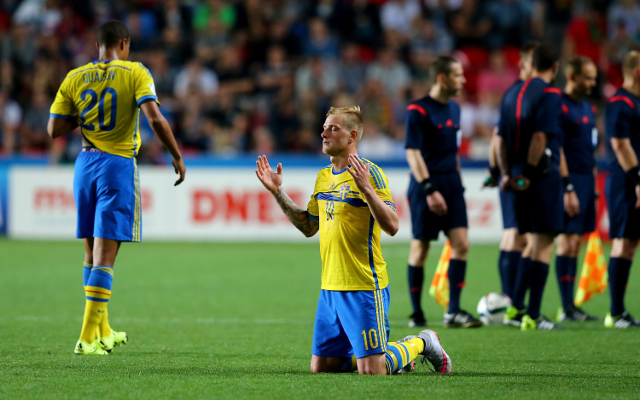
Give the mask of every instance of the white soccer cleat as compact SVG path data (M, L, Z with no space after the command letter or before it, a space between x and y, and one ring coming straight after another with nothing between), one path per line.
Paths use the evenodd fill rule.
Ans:
M452 373L452 366L451 359L442 347L436 332L428 329L420 332L417 336L424 340L425 344L424 350L421 354L424 356L422 360L423 364L427 361L433 365L435 372L444 374L445 373Z

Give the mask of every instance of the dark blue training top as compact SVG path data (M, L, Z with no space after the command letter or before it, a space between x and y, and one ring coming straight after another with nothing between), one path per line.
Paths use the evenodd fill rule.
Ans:
M596 164L594 153L598 143L598 133L595 124L595 108L589 104L586 100L575 101L568 94L562 93L562 103L561 126L563 132L564 140L563 147L569 171L573 173L588 174L592 174Z
M517 166L522 167L526 163L532 136L536 132L543 132L547 134L547 148L551 150L552 164L559 167L559 150L561 146L562 134L560 127L561 99L561 91L539 78L533 78L525 81L518 81L505 93L500 109L500 120L498 130L498 134L503 137L506 144L508 161L511 167Z
M605 123L605 142L607 159L611 166L611 173L622 173L624 172L619 163L610 143L610 138L629 138L636 155L640 156L640 99L621 87L609 101L606 107L604 123Z
M425 161L429 174L438 173L444 173L457 171L457 155L460 138L460 107L455 101L451 100L445 105L428 96L411 103L407 108L406 123L406 135L405 148L416 149L420 150Z

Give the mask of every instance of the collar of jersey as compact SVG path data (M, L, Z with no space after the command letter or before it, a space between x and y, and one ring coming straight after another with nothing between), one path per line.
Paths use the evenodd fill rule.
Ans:
M350 166L350 163L349 165L340 171L335 171L333 165L331 170L333 175L338 175L345 172Z
M117 60L115 59L109 59L111 60L101 61L99 60L93 61L93 64L103 63L106 64L111 63L109 62Z

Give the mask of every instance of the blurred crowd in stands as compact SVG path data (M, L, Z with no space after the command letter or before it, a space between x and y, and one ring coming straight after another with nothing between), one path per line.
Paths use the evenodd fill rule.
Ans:
M131 32L131 60L143 62L152 72L162 109L185 153L227 156L244 153L320 153L320 131L328 106L360 105L365 119L364 137L359 147L361 155L377 160L404 157L404 115L407 102L426 95L430 86L429 65L440 54L454 54L464 65L467 82L465 91L458 99L462 107L462 156L478 159L486 158L490 136L498 116L498 107L503 91L517 79L519 46L529 39L544 40L561 46L563 61L580 54L592 58L599 67L599 84L593 100L598 105L621 84L620 60L629 50L640 48L640 3L636 0L176 0L3 0L0 4L0 154L48 153L54 161L73 162L82 145L79 131L62 140L51 141L46 131L50 105L67 71L98 58L95 43L97 26L110 19L124 20ZM142 117L143 148L138 160L149 163L162 163L162 148Z

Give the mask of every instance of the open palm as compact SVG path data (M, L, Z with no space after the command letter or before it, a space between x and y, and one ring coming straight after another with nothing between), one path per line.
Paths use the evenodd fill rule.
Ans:
M268 161L266 155L262 155L264 156L259 156L256 162L257 168L255 171L258 178L267 190L273 193L277 192L279 188L282 184L283 179L282 172L282 165L280 162L277 166L277 172L274 172L270 166Z

